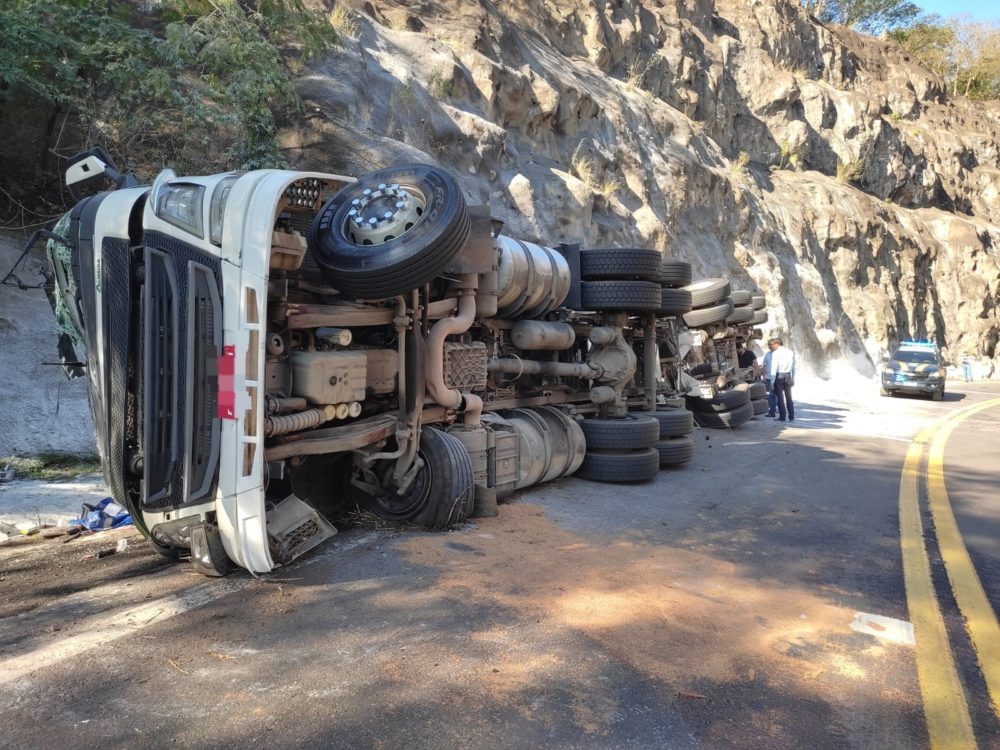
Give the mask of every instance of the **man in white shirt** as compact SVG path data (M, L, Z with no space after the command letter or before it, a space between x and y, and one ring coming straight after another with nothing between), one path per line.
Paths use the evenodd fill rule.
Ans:
M795 358L793 352L784 346L781 338L773 338L768 341L769 354L764 356L767 361L767 377L771 382L776 401L778 412L777 420L781 422L794 421L794 408L791 390L794 382L795 366Z
M776 397L770 370L770 366L772 355L770 350L763 355L761 368L761 372L766 384L768 405L768 411L765 416L772 417L776 417ZM770 342L768 342L768 348L770 348Z

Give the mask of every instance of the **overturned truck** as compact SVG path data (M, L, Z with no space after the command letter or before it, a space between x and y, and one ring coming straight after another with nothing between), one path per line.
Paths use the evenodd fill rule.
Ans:
M387 169L356 179L332 174L271 170L185 178L165 169L149 187L117 172L104 152L96 148L71 159L66 182L75 188L104 181L106 189L83 198L46 236L53 281L50 298L63 332L59 350L69 375L86 376L105 479L154 547L165 556L190 556L198 571L220 575L233 563L259 574L289 561L335 533L328 519L359 505L384 518L440 529L496 510L497 500L521 488L571 474L596 481L642 481L654 477L661 464L680 464L692 458L692 417L677 394L680 316L690 310L690 267L647 249L550 247L507 237L485 209L468 206L456 181L444 171L423 164Z

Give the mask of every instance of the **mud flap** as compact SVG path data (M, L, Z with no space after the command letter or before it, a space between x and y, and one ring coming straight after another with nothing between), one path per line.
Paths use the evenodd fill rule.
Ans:
M231 564L230 560L225 551L220 533L217 526L206 522L190 526L191 556L192 564L196 572L206 576L217 577L225 576L229 571Z

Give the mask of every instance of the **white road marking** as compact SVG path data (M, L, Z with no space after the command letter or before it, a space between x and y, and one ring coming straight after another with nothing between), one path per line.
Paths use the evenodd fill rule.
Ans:
M36 671L131 635L153 624L157 624L241 590L256 581L253 577L213 579L179 593L137 606L110 617L100 613L68 628L64 638L24 651L0 663L0 685L10 683ZM307 567L376 540L380 534L372 533L332 547L291 566L292 570ZM30 616L18 619L18 624L30 633Z
M854 631L874 636L887 641L904 645L914 646L916 644L913 625L909 622L884 616L861 612L856 612L854 620L850 624L850 628Z

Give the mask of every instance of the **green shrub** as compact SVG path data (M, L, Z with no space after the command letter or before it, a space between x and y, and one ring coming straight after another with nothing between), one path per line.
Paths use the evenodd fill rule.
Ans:
M7 0L0 8L0 105L26 97L54 109L86 145L106 145L126 168L151 171L169 162L181 169L248 168L284 165L276 140L275 112L300 107L289 69L298 57L313 56L334 41L334 31L325 15L307 10L302 0L164 0L146 17L129 3L90 0Z

